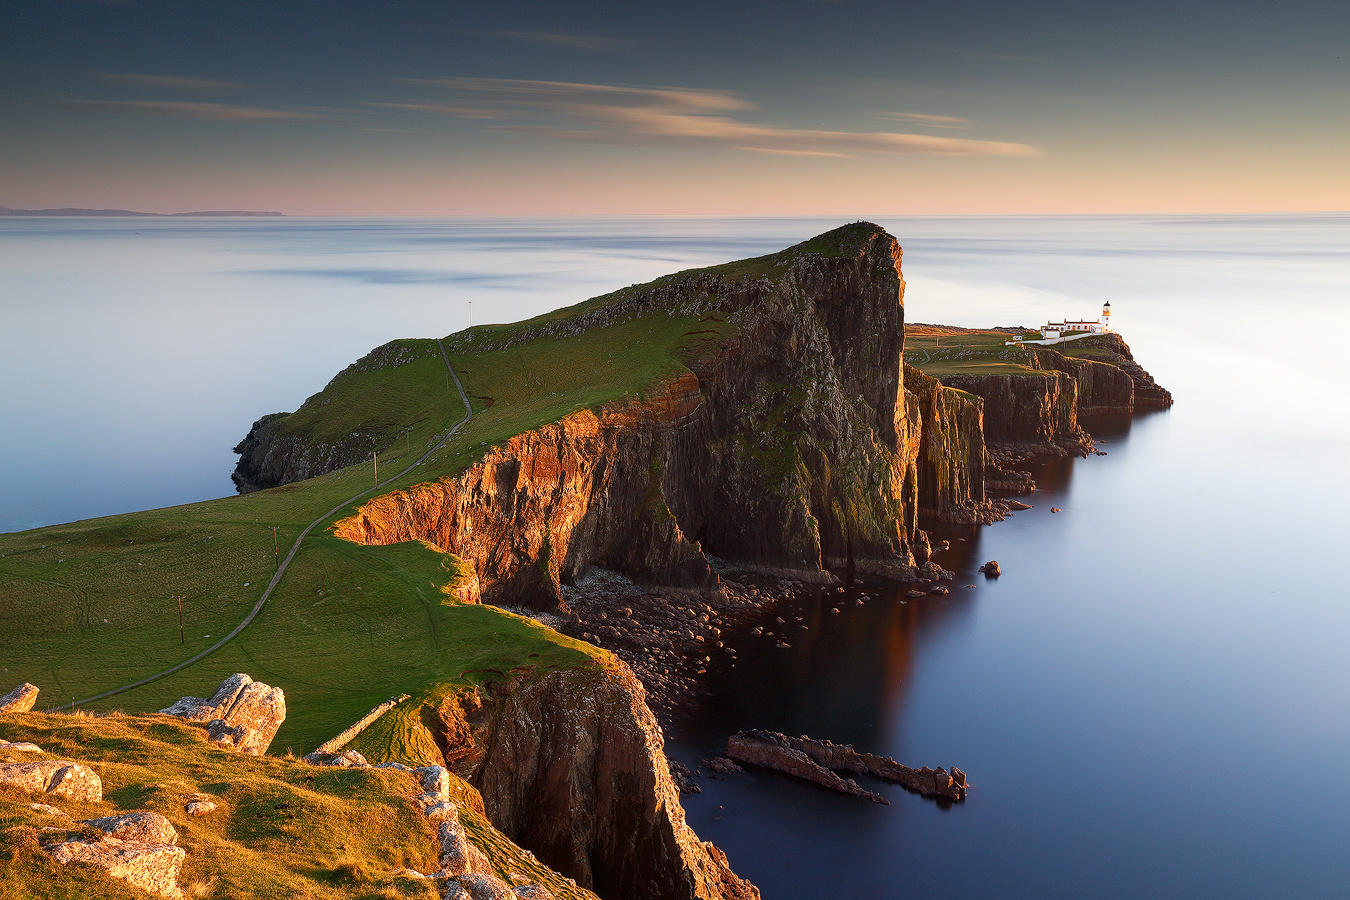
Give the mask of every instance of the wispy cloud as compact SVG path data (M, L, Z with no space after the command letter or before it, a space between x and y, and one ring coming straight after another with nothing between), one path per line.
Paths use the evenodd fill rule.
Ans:
M718 144L743 151L809 157L845 157L866 154L896 154L915 153L955 156L1036 156L1041 151L1024 143L885 131L852 131L794 128L749 121L745 114L755 106L732 92L680 87L642 87L588 83L461 77L438 79L396 79L402 85L450 93L455 103L403 103L398 107L503 121L503 126L561 139L627 144L668 142L678 140ZM929 125L956 127L968 122L957 117L928 114L898 114Z
M103 78L115 81L149 87L192 90L226 90L247 87L245 83L235 81L171 75L136 73L117 73L103 72L98 74Z
M501 30L470 32L484 37L540 46L554 47L587 52L615 53L632 49L637 46L636 42L626 39L600 35L579 33Z
M310 119L319 117L318 113L259 107L251 107L209 102L129 100L73 100L68 102L80 105L184 118L220 121L252 121Z
M888 112L880 114L882 118L932 127L949 128L965 128L975 124L970 120L962 117L922 113L906 112Z

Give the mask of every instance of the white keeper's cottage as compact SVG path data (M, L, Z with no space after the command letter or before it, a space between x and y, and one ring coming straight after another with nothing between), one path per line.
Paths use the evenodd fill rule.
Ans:
M1111 310L1109 300L1104 303L1101 315L1098 320L1065 320L1057 322L1048 322L1040 328L1042 339L1056 339L1070 333L1083 332L1094 334L1111 332L1110 322Z

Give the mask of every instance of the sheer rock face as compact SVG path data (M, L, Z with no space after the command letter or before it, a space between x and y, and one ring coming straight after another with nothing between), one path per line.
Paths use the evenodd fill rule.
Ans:
M67 760L41 760L37 761L0 764L0 784L33 793L44 793L81 801L97 801L102 799L102 785L100 777L86 766Z
M813 573L863 557L907 557L915 526L915 462L918 452L917 417L906 409L901 361L903 318L900 247L878 228L843 258L804 256L789 264L778 279L728 281L704 272L641 293L599 316L674 309L675 297L700 297L703 310L735 322L737 335L639 400L620 400L512 438L457 477L375 498L335 528L339 536L370 545L422 539L465 560L471 573L465 578L485 601L542 608L558 603L561 585L597 563L648 583L701 587L715 582L704 552L756 567Z
M1108 413L1131 413L1135 406L1135 387L1133 378L1117 365L1066 356L1048 348L1036 348L1035 357L1039 366L1048 370L1058 371L1072 376L1077 384L1077 414L1084 415Z
M978 396L945 386L935 379L910 366L905 366L905 381L909 405L918 412L920 441L917 463L918 507L921 516L943 522L970 523L980 520L985 507L986 471L984 436L984 401Z
M278 688L254 681L247 674L236 673L223 681L210 699L185 697L159 712L197 722L207 722L208 738L224 747L253 755L265 753L286 716L284 692Z
M1091 448L1091 439L1077 422L1078 382L1074 376L1058 371L1030 374L952 375L943 377L943 384L981 397L985 402L984 434L986 441L1013 444L1021 444L1044 450L1083 454Z
M479 789L492 822L517 843L530 848L542 861L604 897L661 900L748 900L759 896L757 889L734 874L720 850L699 840L686 823L676 787L670 777L661 732L645 702L643 688L624 666L613 668L567 669L499 687L492 695L474 694L449 700L440 715L448 722L440 738L450 747L451 767Z
M0 698L0 714L29 712L34 707L39 691L35 685L25 682Z

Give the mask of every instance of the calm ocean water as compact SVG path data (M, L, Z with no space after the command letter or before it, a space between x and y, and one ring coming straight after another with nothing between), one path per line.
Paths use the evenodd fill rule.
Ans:
M764 727L852 742L913 764L960 764L975 785L966 804L948 810L899 792L882 808L758 774L711 783L686 801L692 823L773 899L875 892L882 896L1343 896L1350 888L1350 657L1350 601L1343 586L1343 512L1350 507L1350 422L1344 336L1350 329L1350 217L913 218L874 216L904 244L908 320L979 326L1094 313L1109 296L1116 324L1143 363L1178 399L1173 410L1097 425L1110 456L1046 466L1034 509L974 535L943 560L966 585L983 559L998 558L1006 573L999 582L904 606L895 597L816 618L788 652L759 649L746 634L741 669L722 673L706 728L677 738L675 753L694 763L740 727ZM838 220L95 220L0 219L0 417L8 451L0 475L0 531L230 494L231 447L259 414L293 408L364 351L393 337L443 335L475 322L514 320L677 269L772 251L838 224Z

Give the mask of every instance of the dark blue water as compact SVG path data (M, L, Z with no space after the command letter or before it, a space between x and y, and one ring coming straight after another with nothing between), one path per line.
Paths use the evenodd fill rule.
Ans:
M1110 455L1044 467L1034 509L970 535L941 561L978 588L902 605L895 597L813 613L788 652L744 640L741 666L723 676L705 727L674 749L693 763L741 727L764 727L846 741L915 765L961 765L975 784L966 803L949 809L884 786L894 805L882 808L760 773L705 783L706 793L686 798L691 822L772 898L839 896L1344 896L1350 889L1345 837L1350 833L1350 592L1345 591L1343 520L1350 505L1350 388L1343 337L1350 331L1350 220L1345 217L874 218L902 239L909 320L981 326L1090 314L1109 296L1117 325L1144 364L1178 399L1171 411L1092 425ZM0 220L0 421L8 452L0 473L0 530L228 494L232 446L260 413L293 408L351 360L392 337L446 334L474 321L510 321L680 268L767 252L839 224L831 220L284 220L278 221ZM972 569L993 557L1006 574L987 584Z

